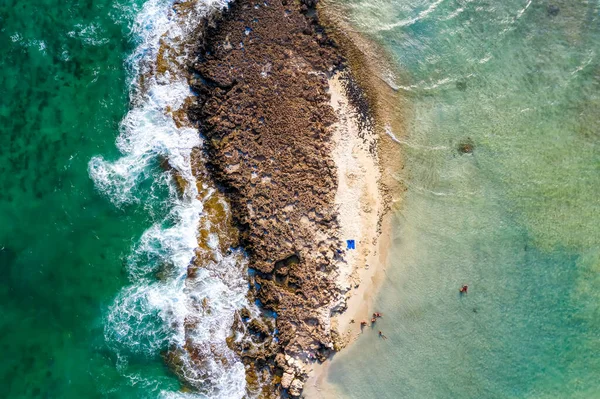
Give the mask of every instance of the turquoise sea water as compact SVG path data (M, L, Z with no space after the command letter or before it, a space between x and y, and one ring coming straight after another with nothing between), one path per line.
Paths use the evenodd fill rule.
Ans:
M389 339L379 339L376 331L367 331L350 350L335 357L329 378L344 398L600 398L600 149L600 4L588 1L555 1L371 0L347 2L350 20L357 29L372 37L392 54L403 76L389 81L408 103L406 134L397 148L405 159L406 170L396 176L408 186L404 203L394 217L393 242L385 280L373 310L385 314L376 325ZM462 143L473 143L473 154L462 154L457 150ZM468 294L460 297L458 288L468 283Z
M179 389L177 381L165 367L159 353L130 355L125 365L117 359L117 353L105 336L106 316L116 295L129 281L124 265L133 245L147 228L164 212L152 202L116 207L95 186L88 172L88 163L97 153L114 160L119 154L114 143L119 131L119 124L128 109L129 72L125 60L141 39L132 31L134 20L140 11L142 2L121 0L69 1L43 0L21 1L3 0L0 4L0 169L0 345L3 357L0 367L0 396L6 398L127 398L156 397L158 390ZM157 189L156 199L166 196Z

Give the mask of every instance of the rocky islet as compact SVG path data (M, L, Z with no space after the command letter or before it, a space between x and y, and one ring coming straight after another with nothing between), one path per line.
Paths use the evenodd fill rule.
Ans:
M243 0L232 2L227 9L211 14L201 24L204 28L198 38L197 52L190 64L189 82L197 100L186 107L189 119L198 126L205 139L203 154L196 152L195 173L210 178L225 196L231 208L232 220L225 223L237 230L234 239L221 242L240 246L248 253L250 274L249 297L277 317L253 317L250 311L242 311L237 317L227 344L245 363L248 394L261 397L299 396L308 375L307 364L326 359L342 345L342 339L330 321L333 315L345 310L345 294L349 288L337 284L337 263L343 260L344 244L339 238L339 225L335 200L337 185L336 165L331 156L333 128L338 118L330 104L328 77L341 70L348 100L355 106L361 129L367 129L371 118L367 102L349 72L342 49L328 36L317 18L316 1L282 1L260 2ZM203 362L191 345L185 349L199 367ZM201 256L190 267L190 277L196 267L202 267ZM177 366L177 356L168 356L169 363Z

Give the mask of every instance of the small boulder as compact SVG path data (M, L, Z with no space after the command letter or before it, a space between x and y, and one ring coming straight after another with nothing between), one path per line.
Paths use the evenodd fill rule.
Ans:
M294 374L286 371L283 375L281 379L281 386L285 389L289 389L292 384L293 379L294 381Z
M290 387L288 391L291 396L296 397L300 396L304 383L300 380L295 378L292 382Z

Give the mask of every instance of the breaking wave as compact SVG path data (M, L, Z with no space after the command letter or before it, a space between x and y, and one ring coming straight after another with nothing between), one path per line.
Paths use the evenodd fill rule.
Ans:
M226 344L237 310L248 305L245 255L238 251L228 250L224 254L215 243L216 237L212 234L206 246L211 253L207 261L190 276L187 270L194 257L206 249L198 248L199 228L210 223L204 209L205 202L216 193L205 181L200 194L193 174L191 155L193 148L203 145L196 128L177 117L188 98L192 96L180 66L185 64L189 51L185 41L194 31L200 17L215 8L223 8L225 1L178 2L163 0L148 0L139 13L132 30L139 44L128 60L131 77L130 93L131 109L120 124L116 145L121 155L116 159L108 159L100 155L93 157L87 167L97 189L117 207L124 208L131 204L141 203L149 207L168 207L167 216L148 228L133 246L126 263L131 284L121 290L110 307L105 322L105 338L110 348L117 354L119 370L135 384L153 384L127 368L128 360L132 356L155 358L167 352L174 354L179 377L198 392L193 394L166 390L153 385L155 393L160 397L241 398L245 393L245 368ZM194 359L190 355L189 346L193 347ZM159 62L169 64L165 68Z

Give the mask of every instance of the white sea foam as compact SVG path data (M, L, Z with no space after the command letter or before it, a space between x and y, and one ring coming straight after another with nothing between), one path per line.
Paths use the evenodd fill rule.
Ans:
M407 147L415 149L435 151L438 150L446 150L449 148L446 146L426 146L408 142L400 139L396 136L389 125L386 125L385 130L386 134L396 143Z
M210 236L208 245L213 251L211 261L198 270L193 278L187 276L189 265L197 250L199 226L210 223L203 211L203 203L213 194L209 191L206 198L200 198L190 164L191 150L203 144L196 129L176 124L170 112L179 109L191 94L184 76L178 76L173 71L157 75L154 71L161 41L180 47L183 38L193 30L198 17L212 8L223 6L227 2L210 0L196 3L193 10L186 9L186 15L178 15L171 0L148 0L138 15L131 30L140 43L128 60L132 75L130 92L132 108L121 123L116 143L121 155L116 159L108 159L100 155L93 157L88 164L89 173L99 191L105 194L118 208L137 202L153 202L152 191L167 186L169 211L165 219L152 225L133 246L127 262L131 285L120 291L108 312L105 325L105 337L110 347L117 353L119 370L134 383L151 386L164 398L241 398L245 393L245 368L224 341L230 333L236 310L248 306L245 256L237 251L220 252L217 236ZM178 354L183 376L199 392L191 394L165 390L128 366L130 356L154 358L167 348ZM187 182L183 196L178 191L171 173L159 167L161 161L165 160ZM198 355L192 360L184 347L191 344ZM177 57L184 58L188 55L183 45L183 54L179 51ZM139 84L141 74L144 78L143 85ZM160 272L160 281L155 277Z
M68 36L73 38L77 37L81 39L86 45L92 45L97 46L107 44L110 40L106 37L101 36L106 33L102 31L98 23L93 23L86 26L79 24L75 25L76 30L70 31L67 34Z
M194 253L194 249L198 246L196 233L198 229L199 215L202 211L202 202L195 199L186 204L177 201L164 221L156 223L150 228L144 232L142 236L127 259L128 269L132 280L145 278L151 273L157 272L160 267L165 267L172 270L180 270L184 272Z
M373 30L378 31L387 31L392 30L399 27L404 27L412 25L417 22L422 20L426 18L435 11L440 4L444 2L444 0L437 0L426 9L421 11L414 17L408 19L385 25L377 27L373 27Z
M167 107L178 108L191 93L183 78L172 83L154 86L144 94L139 106L132 108L120 124L120 134L115 143L123 156L114 161L109 161L100 156L93 157L89 164L89 172L98 189L106 194L117 205L139 201L136 189L141 183L155 176L159 157L168 158L170 166L179 171L186 180L192 181L189 155L192 148L199 146L201 142L197 131L192 128L178 128L171 116L167 114Z

